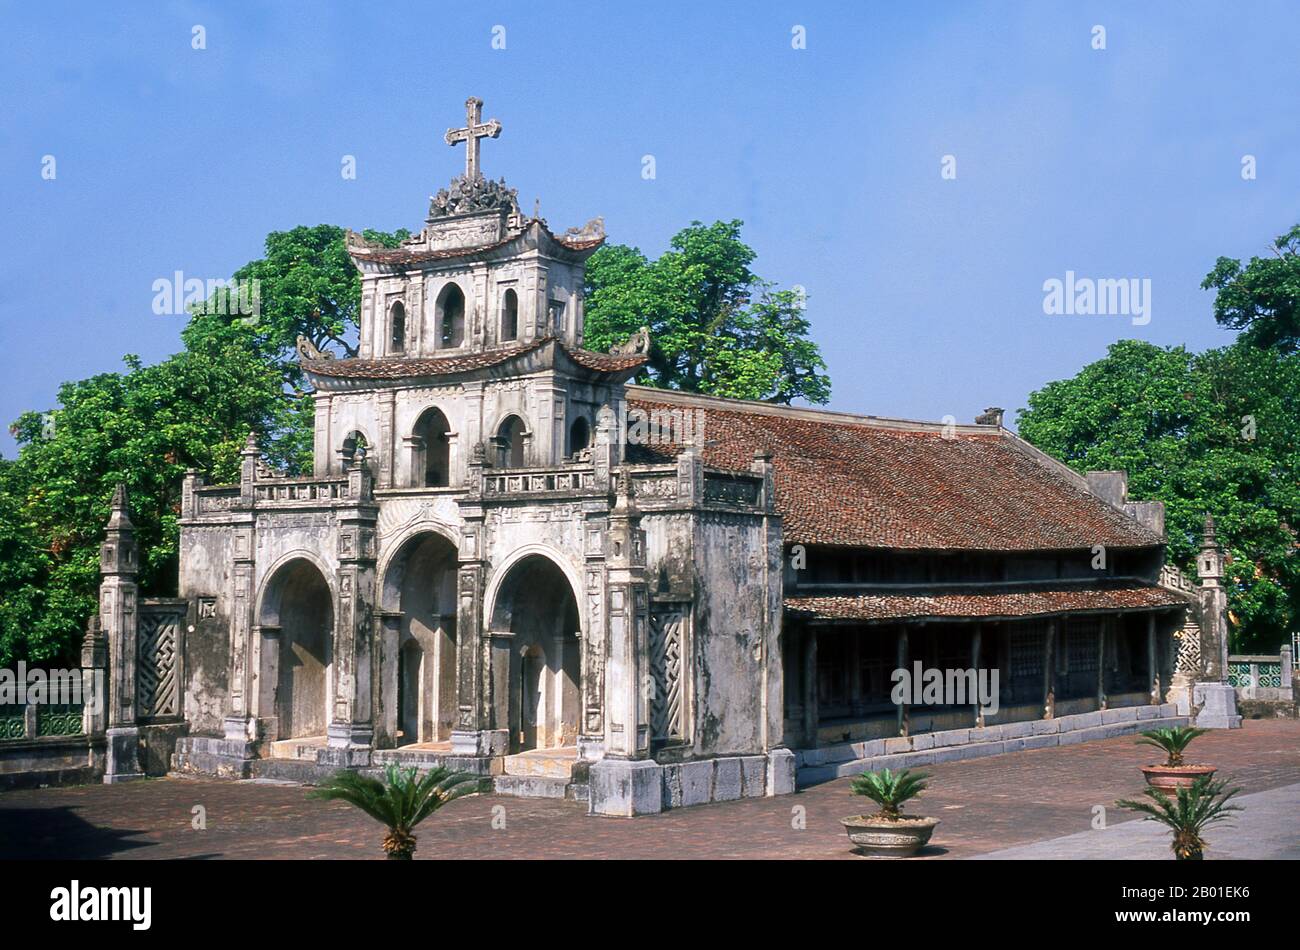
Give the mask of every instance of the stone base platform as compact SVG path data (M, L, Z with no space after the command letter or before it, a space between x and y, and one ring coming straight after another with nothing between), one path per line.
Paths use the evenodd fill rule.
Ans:
M1187 716L1180 716L1174 703L1158 705L1131 706L1041 720L1031 720L977 728L959 729L843 744L797 751L797 778L800 788L871 770L913 768L962 759L1001 754L1135 734L1146 730L1187 725L1190 721Z

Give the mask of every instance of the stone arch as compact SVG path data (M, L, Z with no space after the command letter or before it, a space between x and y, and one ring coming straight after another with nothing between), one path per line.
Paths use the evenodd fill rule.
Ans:
M352 429L345 436L342 442L338 453L340 461L340 469L356 460L359 449L363 456L369 455L373 448L371 443L363 430L359 429Z
M393 551L382 568L379 600L383 611L381 690L384 731L399 743L448 741L456 716L457 599L456 586L458 550L455 542L439 531L427 526L412 530Z
M582 662L581 655L583 620L579 597L580 587L565 561L535 548L521 552L495 573L490 589L490 633L492 637L492 681L497 685L493 699L493 717L497 728L506 728L512 753L537 748L561 748L575 745L580 731L582 695Z
M440 291L434 304L437 349L452 349L461 347L465 340L465 322L467 307L467 296L456 281L450 281Z
M450 485L451 445L451 428L445 413L436 406L430 406L421 413L413 428L411 442L412 448L411 487L445 487Z
M274 718L274 727L267 731L277 739L325 736L330 717L334 628L333 593L326 568L314 557L304 552L283 557L268 573L258 600L257 619L259 638L259 717Z

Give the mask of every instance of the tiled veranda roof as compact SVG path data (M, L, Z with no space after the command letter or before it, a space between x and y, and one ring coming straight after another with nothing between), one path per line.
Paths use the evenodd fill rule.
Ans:
M901 593L795 596L784 599L787 613L794 618L851 621L877 621L893 619L966 619L1019 618L1078 612L1153 609L1186 605L1189 601L1184 595L1159 587L1134 582L1085 586L1075 585L937 590Z

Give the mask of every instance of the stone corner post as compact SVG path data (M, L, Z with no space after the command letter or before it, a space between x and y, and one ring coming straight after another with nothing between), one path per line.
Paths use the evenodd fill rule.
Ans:
M1228 661L1227 595L1223 583L1225 562L1222 547L1218 544L1214 519L1207 513L1202 546L1196 566L1201 583L1199 591L1201 642L1201 674L1193 688L1193 707L1197 709L1195 724L1203 728L1240 728L1241 716L1237 714L1235 691L1227 681Z
M618 474L614 505L610 512L606 562L607 589L605 683L605 756L590 767L592 813L628 816L662 811L661 767L650 758L649 700L653 686L647 662L648 652L649 593L646 577L646 537L640 526L640 513L633 498L629 472L624 466Z
M138 550L129 514L125 486L119 484L114 493L104 541L100 549L99 621L107 646L109 667L106 724L107 743L104 782L113 783L144 777L139 760L139 737L136 702L136 666L138 643L138 590L136 579L139 567Z
M88 623L81 650L81 662L83 693L83 730L86 736L101 736L105 734L107 723L107 710L106 679L108 668L108 651L99 616L92 616Z

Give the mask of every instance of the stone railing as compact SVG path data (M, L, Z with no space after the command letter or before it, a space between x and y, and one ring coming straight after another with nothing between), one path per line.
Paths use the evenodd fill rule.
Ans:
M1168 589L1195 595L1198 589L1195 583L1184 574L1177 566L1166 564L1161 567L1159 578L1159 585Z
M633 496L640 501L669 501L677 499L679 494L678 474L675 466L662 466L651 469L639 469L631 472L631 481Z
M762 477L740 473L706 472L704 479L704 500L706 505L714 505L748 507L759 507L762 502L762 488L763 482Z
M253 489L255 502L261 504L291 504L296 503L315 504L352 498L347 476L319 478L278 478L254 482Z
M240 506L240 490L237 486L232 488L224 487L202 488L195 490L194 495L198 514L227 512Z
M483 477L483 492L484 496L567 494L578 492L589 492L597 489L595 468L566 468L541 470L510 470L499 472L484 472Z
M85 734L84 719L84 706L80 704L37 704L29 703L24 706L11 705L0 707L0 742L33 738L79 736Z
M1292 651L1290 646L1284 646L1278 655L1231 655L1228 659L1228 680L1237 692L1239 699L1291 704L1295 701L1293 687L1294 679Z

